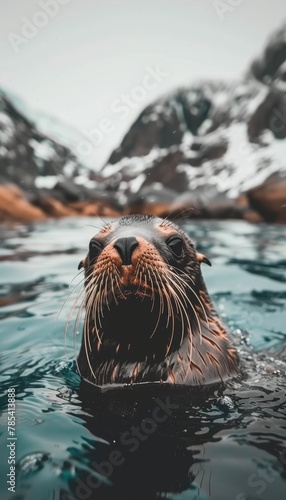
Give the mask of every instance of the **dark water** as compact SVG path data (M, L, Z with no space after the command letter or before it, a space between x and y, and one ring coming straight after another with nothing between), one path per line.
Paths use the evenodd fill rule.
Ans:
M253 499L286 499L286 398L285 394L286 278L286 227L264 225L254 226L241 222L219 222L187 223L185 229L212 261L213 267L203 269L207 286L239 349L244 376L243 380L234 382L220 392L198 394L189 389L167 391L161 387L129 389L99 395L89 386L82 385L74 367L73 315L65 346L64 335L67 316L76 296L76 292L69 295L79 278L69 287L75 275L79 260L85 255L89 239L97 231L89 225L101 226L99 220L83 219L56 222L12 229L1 229L2 242L0 256L1 404L1 487L0 498L33 500L72 499L147 499L164 498L177 500L196 499L240 500ZM7 390L15 387L16 397L16 430L13 439L8 440ZM9 444L14 440L16 448L16 493L7 491ZM76 332L76 351L80 343L80 332Z

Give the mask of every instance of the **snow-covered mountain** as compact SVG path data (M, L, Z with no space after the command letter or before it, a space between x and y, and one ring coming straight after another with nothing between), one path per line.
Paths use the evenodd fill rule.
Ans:
M286 222L286 26L283 26L270 40L261 57L255 61L240 80L234 83L206 81L197 82L164 96L145 108L126 134L121 144L112 152L108 161L99 172L88 167L78 156L77 146L82 137L79 132L50 117L32 110L18 97L0 89L0 219L32 220L53 216L76 215L117 215L127 213L145 213L168 216L186 213L191 217L234 217L254 221L269 221Z
M235 83L204 81L177 90L146 107L128 132L119 147L114 151L100 173L106 180L106 187L121 194L132 211L159 212L166 216L171 210L176 213L189 208L193 209L192 216L233 216L256 220L265 219L286 221L286 26L273 35L261 57L254 62L243 78Z
M37 114L26 105L21 99L5 90L0 88L0 220L25 220L42 219L48 216L57 216L95 213L99 210L108 212L109 203L106 199L106 193L100 186L100 181L90 168L82 163L76 152L79 135L59 122L55 122L47 116ZM111 194L110 199L114 198Z

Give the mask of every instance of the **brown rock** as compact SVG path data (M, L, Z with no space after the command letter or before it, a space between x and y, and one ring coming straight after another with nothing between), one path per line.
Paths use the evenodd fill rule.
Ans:
M269 222L273 221L278 222L286 222L286 178L280 178L277 176L270 178L263 184L252 189L247 194L251 207L258 212L265 220Z
M147 155L154 146L161 148L169 147L172 145L180 144L183 134L175 108L167 103L162 107L159 100L158 105L153 105L149 106L143 111L125 136L121 144L111 155L107 163L115 164L124 157L141 156Z
M179 172L176 167L185 160L182 152L178 150L174 152L169 152L164 157L154 161L154 163L151 168L145 170L146 179L142 185L142 188L151 184L158 182L160 183L163 182L164 186L177 192L184 192L188 184L188 180L185 172Z
M12 221L27 222L39 220L44 220L46 217L43 211L39 208L29 203L24 193L20 188L13 184L7 184L3 185L0 185L0 221Z
M49 196L46 196L46 197L42 199L42 203L41 205L44 209L47 214L52 217L59 217L72 216L77 214L77 212L71 207L67 205L67 206L63 204L59 201Z
M116 217L120 215L120 212L115 209L108 204L100 201L94 202L77 202L69 205L71 208L75 210L78 215L90 216L94 216L99 215L109 217Z
M148 202L146 203L136 205L134 204L131 209L131 207L127 206L124 212L124 215L136 214L145 215L152 215L164 218L164 217L168 217L169 218L172 214L172 209L170 208L170 204L166 203L160 203L156 202L152 203Z
M263 218L257 211L249 209L248 209L244 211L243 212L243 219L251 223L258 223L263 222Z

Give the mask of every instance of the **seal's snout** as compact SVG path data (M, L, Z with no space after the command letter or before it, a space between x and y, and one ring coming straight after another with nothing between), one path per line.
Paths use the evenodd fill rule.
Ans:
M136 238L134 237L124 237L116 240L115 244L114 242L114 247L117 251L122 261L122 265L130 265L132 264L131 259L133 253L135 249L136 248L137 248L139 244Z
M200 268L201 263L211 264L203 254L197 253L191 240L179 227L169 221L151 217L134 215L124 217L105 226L91 239L87 256L81 262L78 268L85 267L85 297L77 314L76 329L81 310L86 305L86 312L81 350L78 359L79 372L88 380L98 385L154 382L199 385L219 383L238 372L236 351L229 344L227 332L216 312L206 289Z

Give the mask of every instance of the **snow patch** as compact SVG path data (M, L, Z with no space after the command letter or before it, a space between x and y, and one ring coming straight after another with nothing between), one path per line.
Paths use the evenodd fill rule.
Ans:
M0 141L2 145L8 144L9 142L13 137L15 128L13 122L10 117L6 114L4 112L0 111Z
M37 188L42 189L40 188L52 189L54 188L59 179L57 176L38 176L35 180L35 184Z
M129 184L130 190L133 194L134 193L138 192L144 182L146 178L146 175L144 174L140 174L139 176L135 178L131 181L130 182Z
M80 175L74 178L75 185L76 184L80 186L83 186L90 189L94 189L94 188L98 187L98 183L94 180L91 180L86 177L86 175Z
M272 134L265 134L265 139L269 145L266 149L257 144L249 143L246 130L244 123L234 123L224 130L225 137L228 142L228 149L224 156L218 160L211 160L203 163L199 168L190 166L183 163L177 166L177 172L185 172L189 181L189 190L194 190L211 185L215 187L217 191L227 193L230 198L236 198L239 194L248 190L261 184L273 173L285 171L286 164L285 149L285 144L277 139L273 138Z
M30 146L34 149L35 156L40 159L47 161L51 160L54 156L55 152L50 143L51 142L47 140L40 142L36 141L35 139L31 139L29 142Z

